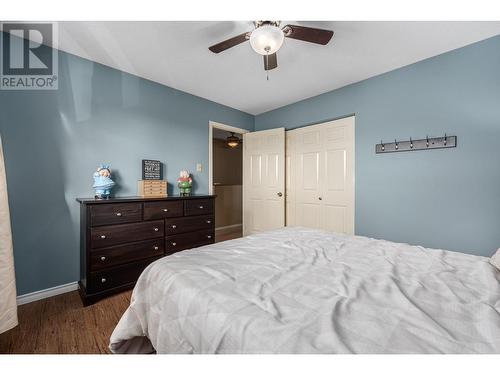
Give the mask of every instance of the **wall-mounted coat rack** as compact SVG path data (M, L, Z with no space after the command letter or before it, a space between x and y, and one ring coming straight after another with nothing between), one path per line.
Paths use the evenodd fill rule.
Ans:
M423 139L412 140L411 138L407 141L401 141L395 140L394 142L386 143L385 144L382 140L380 144L376 144L375 150L377 154L380 153L386 153L408 151L425 150L430 149L451 148L456 147L457 143L457 136L449 136L445 134L443 137L437 137L431 138L427 137Z

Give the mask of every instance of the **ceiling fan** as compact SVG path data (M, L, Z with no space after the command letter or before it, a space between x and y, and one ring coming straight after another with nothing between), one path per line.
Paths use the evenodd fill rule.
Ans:
M276 53L282 45L285 37L322 45L326 45L331 39L334 33L334 31L294 25L287 25L280 28L280 21L254 21L255 28L253 31L247 32L241 34L209 47L209 50L215 53L219 53L230 48L249 40L254 51L263 56L264 60L264 68L266 71L271 70L277 67L277 57Z

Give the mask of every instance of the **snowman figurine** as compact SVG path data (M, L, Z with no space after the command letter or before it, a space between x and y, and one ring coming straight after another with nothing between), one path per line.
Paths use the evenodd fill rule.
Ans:
M111 179L111 172L108 165L100 165L96 172L93 174L94 182L93 187L95 190L95 199L109 199L110 197L111 190L116 183Z
M180 171L180 176L177 180L180 193L181 196L187 196L191 195L192 182L192 178L190 176L189 172L185 170L181 170L183 171Z

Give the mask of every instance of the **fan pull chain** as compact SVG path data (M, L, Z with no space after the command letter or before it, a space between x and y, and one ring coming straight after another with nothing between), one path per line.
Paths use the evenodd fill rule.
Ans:
M270 67L269 66L269 59L268 61L269 55L269 50L267 50L266 53L267 53L266 56L266 68ZM269 71L270 70L266 69L266 80L269 81Z

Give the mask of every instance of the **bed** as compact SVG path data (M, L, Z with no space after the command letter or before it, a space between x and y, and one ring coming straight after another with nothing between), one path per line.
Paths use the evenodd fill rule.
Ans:
M142 273L133 292L130 305L119 322L110 339L110 349L116 353L428 353L500 353L500 272L488 262L489 258L386 241L303 228L284 228L174 254L156 261Z

